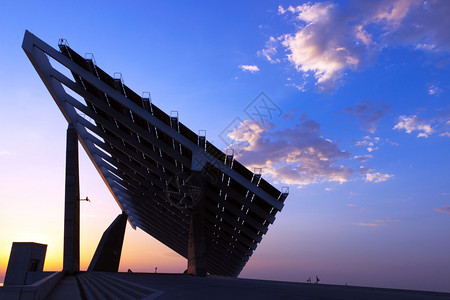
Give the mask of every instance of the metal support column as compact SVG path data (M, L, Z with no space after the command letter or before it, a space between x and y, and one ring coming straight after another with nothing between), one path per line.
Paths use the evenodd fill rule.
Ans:
M201 177L200 171L193 171L191 178L191 185L194 184L193 188L198 190L190 193L194 201L193 212L191 216L188 245L188 266L187 273L196 276L206 276L207 272L207 256L205 243L204 220L204 212L205 190L204 181Z
M79 271L80 259L80 202L79 179L78 146L78 136L77 131L73 124L69 124L67 131L66 164L65 204L64 227L64 243L63 266L63 270L70 274Z

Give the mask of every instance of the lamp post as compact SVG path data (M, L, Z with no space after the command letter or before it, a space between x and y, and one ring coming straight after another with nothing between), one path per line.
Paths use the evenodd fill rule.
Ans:
M88 197L87 195L86 198L79 199L81 200L79 201L84 201L91 202L91 201Z

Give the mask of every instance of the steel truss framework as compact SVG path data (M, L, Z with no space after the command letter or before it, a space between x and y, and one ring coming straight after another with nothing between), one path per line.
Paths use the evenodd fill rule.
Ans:
M231 156L225 154L206 140L205 136L195 134L178 120L178 116L169 116L152 103L148 96L139 96L123 83L121 76L111 77L96 65L93 56L84 58L71 49L64 40L60 40L59 52L26 30L22 47L66 119L76 127L82 145L121 209L126 212L133 227L139 227L187 259L189 226L191 210L190 204L196 202L195 191L189 183L193 171L200 172L203 181L204 209L204 223L208 272L217 275L237 276L241 271L282 207L288 191L280 192L257 174L251 172ZM61 67L71 73L74 78L69 78L60 71Z

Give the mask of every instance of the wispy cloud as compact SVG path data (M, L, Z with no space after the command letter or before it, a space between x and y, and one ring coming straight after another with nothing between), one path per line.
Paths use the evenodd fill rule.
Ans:
M358 156L354 156L353 158L360 162L365 162L369 159L373 157L372 155L356 155Z
M361 226L376 227L381 225L381 223L373 222L359 222L361 223L357 223L357 225Z
M271 63L276 63L280 62L280 59L275 57L278 51L277 48L279 43L282 39L281 37L277 38L271 36L267 42L266 43L265 48L257 52L257 54L264 57Z
M393 141L387 138L384 140L391 145L394 146L399 146L399 143Z
M430 52L448 52L450 49L450 38L448 28L450 28L450 21L448 17L450 13L450 3L447 1L420 1L416 0L412 1L407 0L397 1L395 2L403 2L403 5L408 5L407 12L403 17L399 18L398 26L395 31L390 32L389 37L390 41L397 41L403 44L409 44L414 46L420 50Z
M372 152L376 150L378 150L378 148L376 145L380 142L380 138L378 137L376 137L364 136L362 140L358 141L355 142L355 145L359 147L368 147L365 149L369 152Z
M298 113L298 109L292 109L290 110L286 113L282 115L282 118L287 120L294 121L296 117L296 113Z
M305 92L306 91L305 84L306 86L306 82L301 83L303 84L292 83L294 82L285 84L285 86L289 87L293 87L298 90L302 92Z
M228 137L237 142L229 147L234 149L240 162L251 168L263 168L265 174L269 174L276 180L289 184L302 186L314 183L331 181L346 182L352 173L350 168L338 163L339 159L348 159L351 154L340 149L336 143L322 137L318 123L303 116L303 120L299 122L292 128L278 130L273 123L263 128L256 122L247 120L242 122L238 128L228 134Z
M436 96L441 94L443 90L435 83L433 83L428 86L428 94L431 95L436 95Z
M375 133L377 124L383 117L390 108L390 106L382 103L375 104L375 103L369 101L361 100L353 107L348 107L344 109L344 112L357 118L360 124L360 129L368 131L371 133Z
M335 3L330 1L320 2L310 2L298 6L278 7L278 13L295 26L295 31L282 34L277 37L271 36L266 44L266 48L258 52L272 62L281 62L280 57L286 57L299 72L312 74L319 91L333 91L338 87L347 71L355 71L372 62L376 54L385 47L400 45L406 45L418 51L432 52L446 51L450 50L450 40L447 28L450 28L450 5L448 1L396 0L382 0L378 1L352 1L347 4ZM277 47L283 47L285 51L278 51Z
M246 72L254 73L259 71L261 70L257 67L259 66L253 65L239 65L239 68L245 72Z
M377 227L388 224L389 223L399 222L399 220L387 219L383 219L385 220L376 220L372 222L362 222L355 224L359 226L372 227Z
M358 170L358 173L365 178L366 178L366 174L370 173L368 172L373 172L374 170L372 168L364 166L360 166Z
M450 136L450 110L447 106L447 108L441 109L442 112L431 117L420 117L416 115L411 115L409 116L403 115L399 117L398 122L393 129L401 131L402 130L409 134L417 133L417 137L421 137L426 138L433 134L437 134L440 136Z
M1 150L0 151L0 156L6 156L11 154L9 151Z
M388 174L384 174L377 172L374 173L369 173L365 174L365 181L368 182L378 183L386 181L395 175Z
M445 213L450 214L450 205L440 208L434 208L435 211L441 213Z

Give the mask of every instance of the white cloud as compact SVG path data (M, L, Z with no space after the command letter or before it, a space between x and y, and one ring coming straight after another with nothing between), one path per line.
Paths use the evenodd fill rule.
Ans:
M320 125L312 120L305 119L291 128L279 130L271 123L265 128L260 127L257 122L247 120L242 122L238 128L228 134L227 136L236 142L228 148L234 149L238 160L249 168L263 168L263 172L284 183L302 186L314 183L331 181L346 182L352 173L351 169L338 163L338 160L349 158L349 153L343 151L334 143L322 137L320 133Z
M428 88L428 94L431 95L439 95L443 90L435 84L431 84Z
M12 154L8 151L2 150L0 152L0 156L6 156Z
M440 208L434 208L435 211L441 213L445 213L450 214L450 205Z
M261 70L257 67L259 66L253 65L239 65L239 68L242 68L240 69L246 72L254 73L259 71Z
M355 25L354 32L355 36L357 39L358 40L364 44L364 45L369 46L372 44L373 44L372 35L367 32L362 25L357 25L356 27Z
M287 34L282 37L282 44L288 51L287 59L295 66L298 71L314 74L317 86L321 90L334 90L343 74L344 69L349 68L356 69L358 66L360 59L348 44L342 42L345 34L345 25L339 19L337 8L333 3L321 2L314 4L305 4L289 11L297 13L297 19L303 21L307 25L300 27L296 34Z
M414 47L419 50L424 50L431 51L436 48L436 45L430 44L418 44Z
M277 38L276 40L272 35L266 43L265 48L257 52L257 54L266 58L269 62L274 63L280 62L280 59L279 59L275 57L278 51L277 50L277 46L281 38Z
M389 174L384 174L377 172L373 173L367 173L366 176L365 181L367 182L371 182L378 183L386 181L390 178L394 176Z
M278 55L277 47L282 46L288 52L280 51L280 56L285 56L299 72L313 74L316 85L319 91L333 91L338 87L347 71L354 71L373 61L374 55L384 48L399 45L406 45L418 51L435 52L450 50L450 17L450 1L397 0L382 0L378 1L351 1L347 3L319 2L310 2L294 7L278 6L278 14L283 16L295 26L295 31L282 34L277 37L270 37L265 49L259 52L273 63L282 61L274 56ZM289 19L289 14L295 18Z
M290 6L285 10L281 5L278 10L279 14L293 13L296 17L295 22L301 22L294 33L283 34L276 39L271 37L270 47L266 44L265 52L271 51L270 62L276 53L273 49L276 48L275 43L278 39L282 46L288 51L287 58L296 68L300 72L313 74L316 82L317 88L322 91L333 91L338 85L346 69L356 70L360 66L365 48L372 44L372 36L359 24L355 24L336 4L329 2L320 2L316 3L308 3L295 7Z
M379 139L381 138L377 137L364 136L362 140L360 141L356 141L355 144L356 146L361 147L368 147L365 149L369 152L372 152L379 149L375 145L381 140Z
M403 115L399 117L399 122L392 128L398 130L403 130L407 133L411 134L417 132L417 137L428 137L433 134L437 134L440 136L450 136L450 107L446 107L438 109L439 113L432 116L423 118L416 115L407 116Z
M395 125L393 129L401 130L405 130L408 133L412 133L413 131L417 131L419 132L417 136L418 137L423 137L427 138L432 132L433 134L433 129L430 122L428 121L419 119L416 115L408 116L410 117L406 116L403 115L399 117L399 122Z

